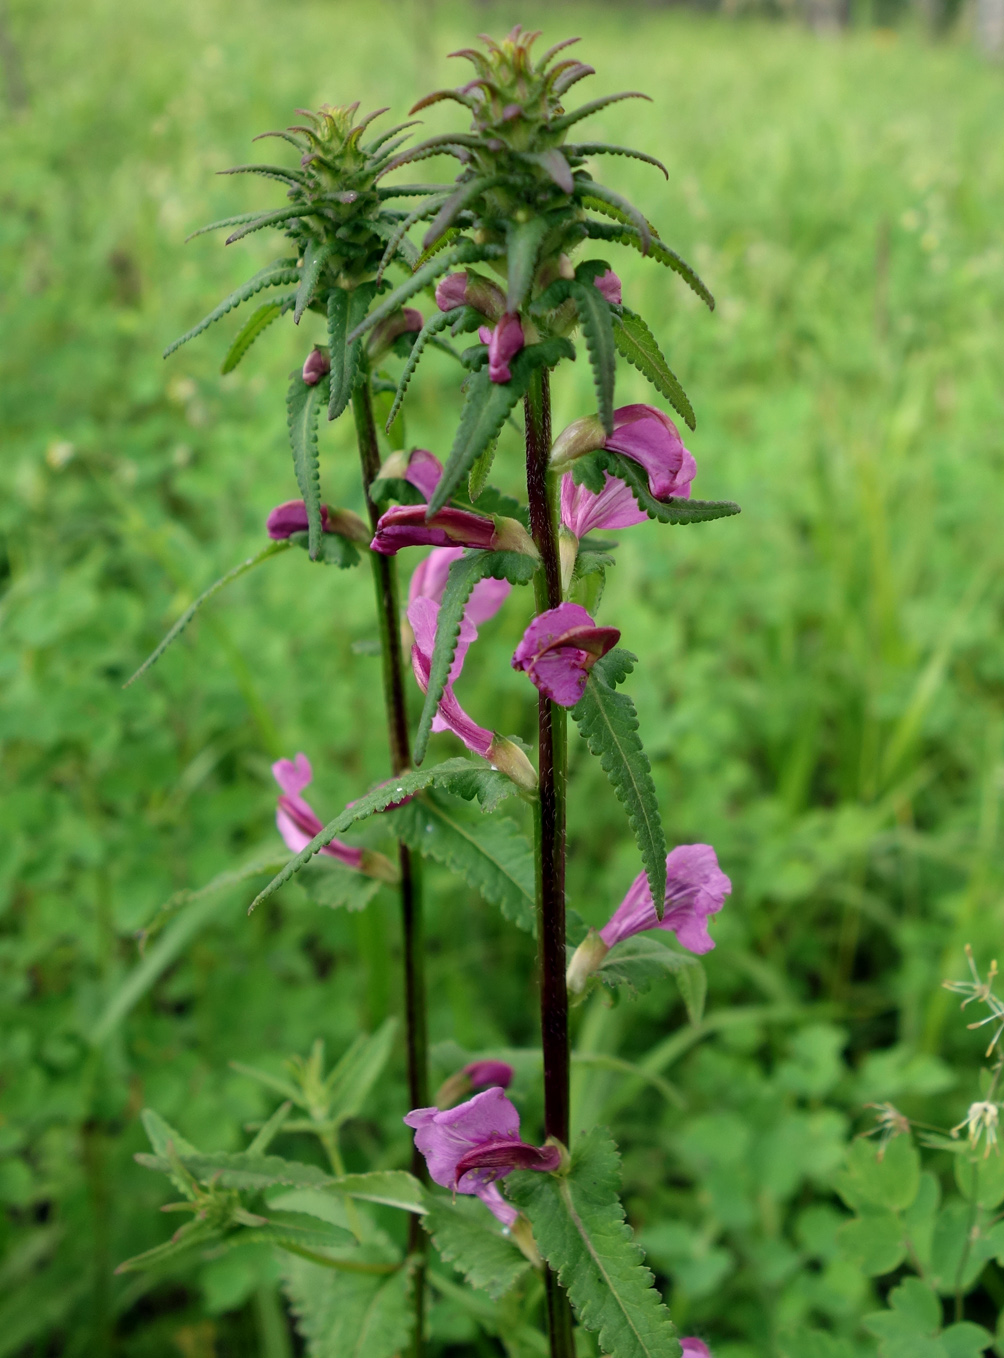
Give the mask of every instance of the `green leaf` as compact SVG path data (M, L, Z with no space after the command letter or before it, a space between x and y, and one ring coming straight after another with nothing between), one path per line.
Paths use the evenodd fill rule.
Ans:
M337 836L345 832L351 825L387 808L391 804L433 785L447 786L455 775L463 775L469 768L469 761L459 756L427 769L408 771L379 786L347 807L315 836L311 843L289 860L285 866L256 897L249 909L249 913L287 881L324 846Z
M403 402L407 388L430 339L462 317L468 308L458 307L446 312L436 312L425 322L415 339L398 383L397 390L384 426L388 434Z
M953 1158L955 1178L961 1193L967 1200L987 1209L995 1209L1004 1199L1004 1157L1000 1153L974 1157L964 1153Z
M901 1211L910 1207L917 1195L920 1185L920 1158L909 1135L895 1136L883 1149L869 1140L860 1138L852 1142L848 1151L846 1165L835 1181L836 1189L852 1209L879 1208Z
M560 1284L566 1288L580 1323L586 1329L598 1333L601 1350L618 1358L679 1358L680 1346L666 1307L652 1286L652 1274L643 1264L644 1254L634 1239L618 1197L620 1181L619 1154L606 1128L596 1127L580 1136L573 1150L568 1174L543 1174L524 1171L514 1173L506 1180L506 1195L530 1220L539 1250L558 1274Z
M567 144L563 148L566 154L577 157L588 157L596 155L609 155L633 158L650 164L660 169L668 181L668 172L664 164L656 158L643 152L631 148L599 142Z
M155 1110L147 1108L140 1113L142 1123L155 1154L166 1157L170 1148L179 1155L198 1154L195 1147L169 1124Z
M972 1205L953 1197L940 1209L935 1220L931 1243L929 1276L932 1283L942 1294L951 1295L958 1291L967 1292L978 1278L989 1259L994 1257L1000 1248L1000 1242L991 1232L987 1232L978 1215L974 1225Z
M546 216L534 216L525 221L510 219L506 225L508 279L507 284L507 312L516 313L522 308L532 288L541 246L550 228L550 224Z
M432 725L454 661L464 611L476 583L485 578L507 580L514 584L526 584L532 579L539 563L536 559L520 552L471 550L451 564L438 615L435 643L430 666L430 677L415 742L413 759L416 765L421 764L425 756Z
M658 918L663 916L666 886L666 847L650 765L639 736L636 710L629 696L616 690L615 684L634 668L635 656L622 648L617 648L596 662L589 674L583 696L572 710L572 715L591 752L599 758L617 797L624 806L642 858Z
M342 569L350 569L360 562L359 550L354 542L337 532L323 531L317 560L323 565L334 565ZM288 542L309 552L309 532L299 531L290 535Z
M608 212L620 221L628 223L637 231L639 239L639 247L643 255L648 255L654 238L654 231L642 213L626 198L596 181L581 176L576 181L582 192L582 201L584 206L603 212Z
M288 540L270 542L255 554L233 568L202 592L184 612L150 655L125 683L122 688L127 688L148 671L185 629L202 606L219 591L262 562L288 549L290 544Z
M636 228L631 225L586 221L587 238L620 243L631 247L678 273L688 285L710 309L714 310L715 304L713 296L694 269L677 254L656 237L652 238L647 253L642 247L642 238Z
M675 973L676 982L691 1023L696 1026L700 1025L704 1014L707 991L707 977L703 966L698 961L696 965L679 968Z
M468 493L472 502L477 500L484 490L493 466L498 444L497 439L486 448L482 454L476 459L468 475Z
M294 311L294 323L299 324L304 312L313 300L325 267L332 253L332 246L311 240L304 249L300 284L296 296Z
M653 335L643 318L624 307L621 317L613 320L613 337L618 351L653 384L656 390L666 397L692 430L696 428L696 419L691 403L675 375L669 367Z
M918 1278L908 1277L889 1293L890 1310L868 1314L863 1319L864 1328L883 1340L895 1342L887 1351L899 1358L900 1349L894 1345L900 1341L911 1340L919 1345L916 1352L926 1355L929 1351L932 1355L939 1351L922 1345L921 1340L935 1337L941 1325L942 1309L936 1293Z
M391 1053L397 1022L395 1018L389 1018L371 1035L359 1034L332 1070L326 1081L329 1094L329 1118L337 1127L348 1120L358 1116L371 1090L383 1072Z
M258 336L282 313L295 293L281 299L267 303L255 311L233 341L221 367L221 374L226 375L235 369Z
M115 1270L116 1274L145 1271L157 1268L180 1257L189 1255L192 1250L216 1240L220 1234L219 1229L201 1222L193 1221L180 1228L170 1240L130 1258L119 1264Z
M285 1267L285 1287L299 1331L305 1340L308 1358L394 1358L405 1351L409 1342L408 1278L404 1269L388 1277L363 1273L334 1271L304 1260L292 1259Z
M896 1213L886 1210L868 1212L842 1225L836 1234L844 1258L868 1276L879 1276L895 1270L906 1256L903 1225Z
M352 1198L375 1203L420 1215L426 1211L426 1195L421 1183L408 1172L399 1170L385 1170L365 1173L343 1175L330 1181L327 1187L331 1190Z
M505 817L473 820L461 816L442 799L431 794L426 794L391 813L395 833L410 847L443 864L462 877L490 903L498 906L507 919L529 933L535 932L535 897L533 856L531 847L512 821Z
M449 195L439 208L422 241L422 247L425 252L449 229L466 205L481 194L504 182L500 176L480 176L463 182Z
M321 510L317 429L320 411L328 399L329 385L327 376L313 386L304 383L300 371L294 371L291 375L290 385L287 396L287 422L296 478L307 511L309 540L308 550L311 559L316 561L321 549L323 532Z
M380 321L393 313L412 297L455 266L478 262L500 257L504 252L504 247L493 245L478 245L471 241L461 241L458 245L438 254L426 264L418 269L402 284L385 297L377 307L357 325L348 337L350 342L359 338Z
M162 355L165 359L187 342L200 334L233 309L267 287L299 283L299 272L295 265L295 260L279 259L267 265L244 284L233 292L199 323L167 347Z
M338 418L349 403L357 378L362 345L361 339L350 339L349 332L355 329L363 320L376 292L376 282L369 281L358 285L350 291L335 286L329 293L327 307L329 353L331 365L328 421Z
M664 980L668 975L675 976L679 985L679 977L687 973L699 971L703 974L703 968L693 955L677 951L654 937L636 935L616 945L606 956L596 973L599 980L610 987L625 985L635 994L646 992L654 981ZM692 989L693 998L696 1003L701 986L698 981Z
M262 1155L266 1153L272 1142L280 1133L292 1110L293 1104L288 1100L278 1106L275 1110L259 1129L257 1133L247 1148L249 1154Z
M496 769L469 761L467 771L451 778L449 788L451 793L470 802L476 798L484 815L495 811L499 804L507 798L518 794L519 788L507 775Z
M486 366L473 375L468 384L465 402L449 459L430 505L430 514L443 507L467 475L476 460L498 436L510 412L526 392L534 372L540 368L553 366L564 357L575 358L574 348L567 339L559 338L524 347L511 362L512 377L508 383L492 383Z
M239 1245L258 1243L287 1247L319 1249L349 1245L355 1240L350 1231L334 1224L319 1224L318 1219L310 1215L293 1211L270 1211L264 1225L246 1228L230 1237L230 1244Z
M277 1185L293 1187L331 1187L336 1181L317 1166L287 1160L279 1156L258 1155L245 1152L179 1154L181 1164L200 1183L241 1190L258 1191ZM164 1156L139 1153L135 1158L143 1167L166 1173L170 1172L171 1164Z
M375 878L349 868L328 857L320 858L305 866L299 874L298 883L313 903L331 909L344 908L352 913L364 909L379 889L381 882Z
M578 459L572 466L573 478L577 484L585 483L593 489L603 489L602 471L606 471L626 482L640 508L650 517L667 524L688 524L709 521L741 513L739 506L732 502L711 502L674 497L664 501L654 498L649 488L647 473L640 464L621 454L605 449L600 449Z
M600 418L608 435L613 432L613 404L616 362L615 351L615 336L610 305L593 283L576 280L570 283L570 295L574 299L591 363Z
M501 1233L491 1215L479 1200L468 1197L459 1197L453 1202L446 1198L437 1196L430 1199L428 1212L423 1224L431 1236L442 1259L456 1268L471 1286L482 1289L495 1299L501 1297L529 1268L528 1261L511 1239Z
M303 204L285 207L258 214L249 221L242 223L227 239L225 243L230 245L250 234L274 225L279 225L292 219L306 215Z
M632 98L641 98L650 101L650 97L640 92L623 92L601 97L587 103L556 119L551 120L548 125L549 132L554 133L563 132L579 121L617 102Z
M994 1343L994 1336L983 1327L972 1322L963 1321L953 1324L943 1331L939 1339L949 1358L976 1358Z

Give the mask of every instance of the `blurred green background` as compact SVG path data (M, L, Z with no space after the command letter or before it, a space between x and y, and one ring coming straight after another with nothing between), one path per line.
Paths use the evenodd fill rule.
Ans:
M613 246L611 261L648 317L698 410L696 494L740 501L742 517L694 528L639 527L624 534L600 613L642 659L631 682L672 842L711 841L735 889L717 924L706 1022L690 1029L675 989L611 1008L594 1001L575 1018L579 1051L613 1055L671 1080L682 1107L629 1072L585 1066L576 1073L577 1123L610 1122L624 1150L626 1202L682 1331L706 1334L717 1358L803 1357L822 1330L871 1355L859 1318L876 1304L874 1285L839 1252L833 1174L868 1102L891 1099L916 1118L956 1123L974 1095L983 1042L960 1021L939 980L961 972L966 941L984 966L1002 935L999 804L1004 786L1002 323L1004 319L1004 81L963 42L862 26L825 40L797 24L636 6L246 0L12 2L4 19L8 76L19 64L26 93L0 113L0 676L0 1200L0 1355L85 1354L143 1358L289 1354L271 1256L248 1248L175 1277L112 1278L116 1262L167 1237L162 1181L135 1166L139 1108L151 1105L206 1149L235 1148L271 1104L228 1060L273 1068L321 1035L331 1055L400 1006L397 912L382 894L360 915L322 910L293 885L248 920L249 886L176 905L141 960L135 936L174 894L278 849L270 760L305 750L322 819L384 774L370 579L285 554L232 587L139 685L121 684L200 589L262 544L267 510L295 493L285 432L284 381L316 336L276 326L232 376L218 371L237 322L229 319L164 364L160 350L276 251L263 234L225 250L217 236L182 242L200 223L273 200L268 186L213 173L254 157L249 138L325 101L407 109L420 92L467 77L443 54L522 19L555 40L576 31L597 74L584 98L631 87L653 95L605 110L589 133L659 154L671 176L619 159L605 173L700 270L719 300L712 316L672 276ZM472 1051L537 1042L531 946L461 885L429 872L432 1039ZM638 869L635 847L601 771L574 747L569 900L591 923L603 922ZM459 695L483 723L532 736L529 688L507 665L525 620L523 599L482 630ZM445 453L457 411L458 368L434 353L408 395L408 440ZM349 1163L405 1163L401 1061L366 1118L348 1129ZM321 431L326 498L359 507L349 420ZM460 1305L438 1302L435 1353L499 1353ZM592 406L581 362L556 384L557 426ZM993 1328L1004 1276L990 1263L973 1314ZM519 483L515 437L496 463L502 482ZM625 367L618 399L648 400L643 379ZM446 105L426 115L430 131L456 124ZM521 1093L528 1128L539 1114L531 1081Z

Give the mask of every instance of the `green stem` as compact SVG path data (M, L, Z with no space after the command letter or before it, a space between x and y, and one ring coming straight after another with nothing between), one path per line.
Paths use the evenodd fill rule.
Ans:
M429 1107L427 1021L424 964L424 936L420 861L402 841L398 845L404 962L407 1063L410 1108ZM410 767L411 754L406 701L397 576L394 558L370 551L380 633L383 681L392 775L400 774ZM369 379L356 386L352 397L365 498L371 525L375 531L380 512L370 497L370 488L380 471L380 458ZM413 1260L413 1283L414 1327L412 1353L418 1358L424 1352L425 1240L419 1217L410 1214L408 1248ZM413 1146L411 1169L420 1180L428 1182L424 1156Z
M565 817L567 766L567 713L541 694L538 700L539 752L539 800L536 812L536 890L546 1134L567 1146L570 1138L569 1107L570 1102L568 1016L565 944ZM549 384L547 370L537 370L525 398L526 462L530 527L544 566L535 583L537 612L556 607L562 602L556 497L547 466L551 444ZM545 1279L551 1358L574 1358L571 1309L554 1273L548 1269Z

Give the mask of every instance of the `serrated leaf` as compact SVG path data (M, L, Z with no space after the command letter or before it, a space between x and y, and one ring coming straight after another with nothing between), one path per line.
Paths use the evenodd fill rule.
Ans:
M499 770L487 766L469 762L468 772L456 775L450 780L449 789L451 793L468 801L477 799L484 815L494 811L504 799L518 794L519 789L513 780Z
M257 309L233 341L221 367L221 374L226 375L235 370L255 340L282 313L293 294L280 300L268 303Z
M385 1170L363 1173L342 1175L332 1180L327 1186L330 1190L357 1199L387 1206L420 1215L426 1211L426 1195L421 1183L408 1172L399 1170Z
M326 1083L329 1095L329 1119L337 1127L346 1121L358 1116L372 1088L381 1075L390 1056L397 1025L396 1019L389 1018L371 1035L360 1033L340 1059L327 1078Z
M299 272L295 265L295 260L279 259L267 265L244 284L233 292L195 326L168 346L162 355L165 359L187 342L200 334L233 309L267 287L299 283Z
M577 185L581 189L583 205L612 215L618 220L631 225L638 234L640 251L644 255L648 255L655 237L654 230L641 212L628 200L606 186L584 176L577 179Z
M430 339L462 317L468 308L458 307L446 312L436 312L425 322L415 338L397 386L395 396L385 423L385 430L389 433L392 424L403 402L407 388Z
M598 142L590 143L566 144L563 149L567 154L578 157L588 157L596 155L609 155L633 158L652 165L660 169L668 181L668 172L664 164L655 157L635 149L622 146Z
M615 685L633 666L635 657L621 648L617 648L596 662L590 672L582 697L572 710L572 715L591 752L599 758L617 797L626 810L645 868L657 915L661 920L666 892L666 846L650 764L638 733L638 720L633 702L628 695L617 691Z
M354 1238L349 1230L333 1224L319 1224L317 1218L301 1212L270 1210L264 1225L245 1228L231 1237L231 1242L236 1245L262 1243L285 1247L320 1249L343 1246L353 1243Z
M507 224L506 232L507 244L507 312L517 313L523 306L530 292L536 271L538 257L542 243L550 228L548 218L541 216L533 216L528 221L510 220Z
M202 606L219 591L262 562L288 549L290 544L288 540L272 541L254 555L230 570L202 592L184 612L154 650L122 687L126 689L150 669L185 629Z
M610 306L595 284L576 280L570 283L570 294L575 303L590 359L600 418L608 435L613 432L614 387L616 365L614 328Z
M285 1288L300 1333L305 1340L308 1358L394 1358L405 1351L409 1339L408 1280L406 1272L401 1270L388 1277L363 1273L335 1271L305 1260L293 1259L285 1266Z
M629 91L601 97L587 103L556 119L551 120L548 125L549 130L552 134L565 131L579 121L617 102L632 98L640 98L650 101L650 97L642 93Z
M495 1299L501 1297L529 1268L528 1261L515 1244L499 1230L493 1218L481 1202L475 1199L460 1197L454 1202L437 1196L431 1199L424 1225L444 1262L452 1263L471 1286L482 1289Z
M349 569L358 564L361 558L356 544L340 533L325 530L322 534L319 553L317 560L323 565L333 565L342 569ZM309 552L309 532L299 531L291 534L288 540L291 544Z
M338 418L350 401L357 377L362 344L361 339L351 340L350 334L363 320L376 292L376 282L368 281L349 291L336 287L329 293L327 307L329 353L331 365L328 421Z
M642 317L623 307L622 316L613 320L613 338L619 352L652 383L655 388L666 397L692 430L696 428L696 419L691 403L675 375L669 367L650 329Z
M567 1175L515 1172L506 1179L506 1196L531 1220L536 1244L566 1289L581 1325L598 1334L601 1350L618 1358L679 1358L680 1346L669 1313L652 1284L652 1274L643 1264L644 1255L626 1222L618 1195L620 1183L619 1155L607 1129L598 1126L580 1136L573 1150Z
M312 240L304 248L300 285L297 292L294 310L294 323L298 325L304 312L313 300L324 269L332 253L332 246Z
M440 206L422 241L422 250L427 251L454 222L459 214L469 202L503 182L500 176L480 176L459 184Z
M479 497L485 488L493 466L498 446L497 439L476 459L468 475L468 493L472 503Z
M476 584L484 578L507 580L514 584L526 584L531 580L539 563L536 559L519 552L471 550L451 564L439 611L428 685L415 742L413 759L416 765L421 764L426 754L432 723L441 700L454 661L464 609Z
M381 882L377 879L349 868L326 856L307 865L298 876L298 883L313 903L329 909L344 908L351 913L364 909L379 889Z
M671 975L677 978L682 974L700 968L699 962L692 955L677 951L658 940L641 935L636 935L616 945L605 957L596 973L601 982L612 987L625 985L635 994L646 992L653 982L664 980Z
M531 847L513 822L506 817L472 820L462 816L442 799L430 794L426 794L391 813L395 833L410 847L443 864L462 877L490 903L498 906L507 919L529 933L535 932L535 897L533 853Z
M681 277L712 311L715 306L714 297L693 268L659 239L653 236L647 252L648 257L670 268ZM634 248L643 253L641 236L635 227L625 224L611 224L587 220L585 224L588 238L607 241L614 241Z
M739 514L741 508L733 502L713 502L673 497L665 501L656 499L651 493L646 472L638 463L623 455L606 449L601 449L576 460L572 469L574 482L587 484L591 489L602 488L604 470L626 482L640 508L650 517L667 524L689 524L710 521Z
M229 245L255 232L305 215L305 210L303 204L298 204L268 211L257 215L249 221L242 223L227 239L225 243Z
M328 401L329 387L327 376L313 386L304 383L300 371L293 371L287 396L287 422L295 474L308 517L308 552L311 559L317 560L321 547L323 530L321 508L317 430L321 408Z
M179 1154L180 1163L199 1182L205 1184L216 1183L219 1187L251 1191L259 1191L278 1185L293 1187L331 1187L335 1182L332 1176L316 1166L288 1160L280 1156L254 1155L247 1152ZM165 1173L170 1173L171 1163L163 1156L139 1154L135 1158L143 1167Z
M502 256L505 247L492 245L478 245L470 241L462 241L458 245L436 256L417 270L400 286L382 299L380 304L355 327L348 337L350 342L359 338L380 321L390 315L416 294L457 265L474 263Z
M355 823L384 810L390 805L433 785L449 786L450 779L457 774L463 775L469 768L469 761L459 756L427 769L407 771L359 798L324 827L305 848L295 855L258 895L249 908L249 913L288 880L323 847Z
M468 385L465 402L449 459L430 505L430 515L443 507L466 477L477 458L498 436L510 412L526 392L534 373L541 367L551 367L564 357L575 358L574 348L567 339L559 338L524 347L510 363L512 377L508 383L492 383L486 366L473 375Z

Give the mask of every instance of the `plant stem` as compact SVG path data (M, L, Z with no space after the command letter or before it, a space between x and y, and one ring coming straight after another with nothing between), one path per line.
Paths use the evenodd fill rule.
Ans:
M570 1138L569 1115L569 1055L565 936L565 891L566 711L540 694L538 701L539 743L539 801L536 814L536 890L546 1133L567 1146ZM535 584L538 613L558 606L562 601L555 489L547 472L551 443L549 381L546 369L536 372L524 401L525 412L527 488L531 531L544 566ZM570 1304L550 1269L545 1276L548 1322L552 1358L574 1358Z
M424 958L424 936L420 861L402 841L398 845L404 962L407 1063L410 1109L429 1106L428 1074L428 1046ZM370 551L381 643L382 671L392 775L398 775L410 767L411 757L405 690L396 564L393 558ZM365 498L371 525L375 529L380 513L370 497L370 488L380 469L380 456L373 411L369 379L355 387L353 405ZM424 1350L425 1241L419 1217L410 1214L408 1248L415 1260L412 1278L415 1321L412 1353L418 1357ZM413 1146L411 1172L423 1182L428 1182L424 1156Z

